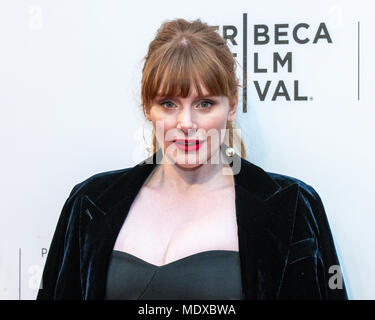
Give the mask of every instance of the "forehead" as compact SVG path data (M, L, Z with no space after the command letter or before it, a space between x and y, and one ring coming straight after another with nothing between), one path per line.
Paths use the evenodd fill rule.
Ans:
M198 96L198 92L193 82L190 82L189 91L188 97L189 96L197 97ZM200 85L200 89L202 94L201 97L205 97L212 96L204 86L200 84L196 84L197 86ZM163 92L162 91L163 85L161 85L157 91L156 96L159 97L163 96ZM171 95L180 96L181 96L181 88L177 89L178 92L175 92ZM169 85L168 83L165 89L165 93L168 93L169 91Z

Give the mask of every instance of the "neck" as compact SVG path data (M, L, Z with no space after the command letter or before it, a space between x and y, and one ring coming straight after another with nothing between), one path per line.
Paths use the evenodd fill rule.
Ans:
M176 163L171 165L164 160L161 164L156 166L148 184L149 187L159 190L167 190L186 195L189 194L199 194L203 191L208 192L215 191L232 186L234 184L233 175L223 175L223 168L231 168L228 164L221 161L216 161L213 163L201 164L193 168L185 168Z

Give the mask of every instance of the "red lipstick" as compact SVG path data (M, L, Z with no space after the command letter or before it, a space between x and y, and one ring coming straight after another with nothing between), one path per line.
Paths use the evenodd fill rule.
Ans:
M177 148L181 150L186 152L190 151L194 151L198 150L203 142L197 139L175 139L172 141L176 144Z

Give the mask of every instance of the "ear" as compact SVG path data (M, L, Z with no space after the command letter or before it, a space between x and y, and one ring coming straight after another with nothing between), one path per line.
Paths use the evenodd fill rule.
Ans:
M234 100L232 107L231 105L228 113L228 121L234 121L236 117L236 114L238 106L238 96L237 94Z

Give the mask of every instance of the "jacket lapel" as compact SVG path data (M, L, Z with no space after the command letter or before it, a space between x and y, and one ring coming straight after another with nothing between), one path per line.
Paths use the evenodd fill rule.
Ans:
M277 299L287 260L295 213L295 201L298 190L298 185L290 185L292 186L277 191L268 198L262 200L241 186L237 186L236 196L238 196L237 207L237 215L240 257L242 273L245 297L245 299Z
M86 300L93 299L105 299L107 270L115 242L132 204L141 187L155 166L155 163L149 166L150 161L155 155L131 168L124 171L120 177L93 199L86 195L83 198L81 206L80 241L81 281L84 296Z
M233 158L228 158L223 151L223 155L231 165L240 163L241 169L234 176L240 260L244 299L277 299L287 260L297 202L298 184L293 184L284 188L279 185L262 169L235 154ZM130 207L142 186L157 164L162 162L162 152L160 148L156 153L133 167L125 170L118 179L92 199L88 195L84 196L81 210L82 214L80 231L81 259L81 281L86 299L104 299L108 264L117 237L129 211Z
M236 200L236 208L242 281L244 294L244 299L268 300L277 299L278 297L287 261L292 234L297 203L298 191L298 184L292 184L283 188L261 168L235 154L233 158L228 158L223 151L223 155L234 169L235 164L241 163L240 170L233 170L234 176Z

